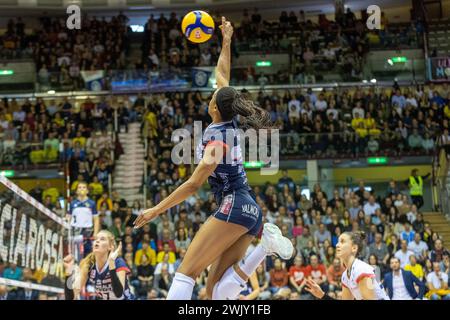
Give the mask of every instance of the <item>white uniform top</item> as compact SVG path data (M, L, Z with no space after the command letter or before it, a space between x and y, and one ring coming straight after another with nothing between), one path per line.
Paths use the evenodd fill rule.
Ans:
M89 198L81 202L79 199L74 199L70 204L70 209L69 213L72 217L71 222L71 226L77 228L92 228L93 224L93 218L98 214L96 208L96 204L93 200Z
M353 296L357 300L362 300L363 298L358 285L360 281L364 278L368 277L373 279L375 293L377 300L390 300L384 289L382 285L377 282L375 273L373 267L366 263L358 259L355 259L352 265L349 278L347 274L347 270L346 269L342 275L341 281L343 286L350 290Z

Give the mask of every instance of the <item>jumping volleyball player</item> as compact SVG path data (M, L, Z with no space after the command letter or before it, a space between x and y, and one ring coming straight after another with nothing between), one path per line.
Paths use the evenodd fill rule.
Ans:
M390 300L385 291L375 278L375 273L373 267L361 260L357 258L363 248L364 244L365 236L364 232L344 232L339 238L336 248L336 256L341 259L346 269L342 275L341 281L342 285L342 300ZM306 283L306 290L316 297L325 300L335 300L323 292L319 285L312 280L308 279Z
M66 300L71 300L79 298L81 291L87 284L92 285L95 289L95 295L98 300L131 300L135 298L130 292L127 274L131 272L126 263L119 255L122 249L121 243L116 247L114 237L112 233L106 230L102 230L95 236L95 240L93 244L93 251L85 258L80 263L80 268L79 272L75 272L75 264L73 255L69 255L64 258L64 263L66 279L65 284L65 294Z
M182 202L197 191L207 179L210 184L219 207L197 233L189 247L185 256L175 276L167 297L170 300L187 300L191 299L196 279L204 269L211 265L206 287L208 298L216 300L237 299L250 276L267 255L277 254L284 259L289 259L293 255L294 249L290 240L282 236L280 230L274 224L265 224L260 245L244 259L245 252L254 238L261 231L262 213L251 192L242 163L241 152L235 116L240 115L245 124L256 129L271 127L270 117L268 113L240 95L234 88L229 87L230 69L230 47L233 30L231 23L223 17L221 27L223 38L222 48L216 71L218 89L214 93L209 105L208 112L212 119L211 125L205 130L201 144L198 149L202 158L191 177L170 195L154 207L144 211L135 221L135 228L141 227L165 211ZM231 157L232 163L224 162ZM226 139L231 134L232 139Z

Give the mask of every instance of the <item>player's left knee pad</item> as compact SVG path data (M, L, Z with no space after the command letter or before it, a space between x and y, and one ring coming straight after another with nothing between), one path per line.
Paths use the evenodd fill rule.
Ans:
M219 282L217 282L213 289L212 298L214 300L234 300L238 299L240 293L245 287L245 283L234 270L232 265L225 273L222 277Z

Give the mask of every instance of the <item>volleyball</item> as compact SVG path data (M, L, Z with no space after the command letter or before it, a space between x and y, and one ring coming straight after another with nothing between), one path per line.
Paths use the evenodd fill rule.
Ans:
M192 42L197 43L201 43L205 42L209 40L213 34L215 26L212 17L207 13L203 11L192 11L187 14L183 18L181 26L183 34Z

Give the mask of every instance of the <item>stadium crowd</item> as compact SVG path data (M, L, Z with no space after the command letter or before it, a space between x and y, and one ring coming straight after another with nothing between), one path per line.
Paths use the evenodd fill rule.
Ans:
M146 100L141 94L132 102L126 97L71 103L68 98L58 103L39 99L34 102L2 101L0 116L0 131L3 137L18 137L17 144L32 139L46 148L29 149L21 155L33 162L40 158L65 163L69 166L72 196L76 196L77 185L81 180L88 183L91 198L95 200L102 228L110 230L123 244L123 256L132 270L130 276L136 295L140 298L163 298L192 238L211 212L217 208L214 198L205 191L174 208L136 233L131 224L144 206L139 200L129 204L116 192L109 193L108 176L121 152L120 142L107 132L113 121L112 114L117 110L119 124L126 127L129 122L142 121L143 138L148 140L148 198L145 208L158 203L190 175L190 166L175 166L170 160L172 130L183 127L192 131L194 120L202 120L204 126L210 121L206 112L207 99L199 93L192 92L184 95L180 93L153 95ZM285 263L270 257L259 270L260 298L293 299L310 297L303 289L305 277L314 277L330 295L340 295L340 263L335 258L335 247L338 235L347 230L365 230L368 236L363 258L375 266L381 280L390 271L390 257L398 256L402 268L410 269L421 280L428 283L429 293L439 289L435 277L446 279L449 271L448 254L437 234L431 230L426 219L403 191L400 183L391 182L388 191L367 192L362 182L357 191L347 187L334 190L333 195L326 195L317 185L308 200L286 172L277 185L254 186L254 190L266 220L278 224L284 233L292 239L297 249L298 257ZM426 86L374 90L357 88L340 92L302 92L294 94L260 93L255 99L271 113L274 121L278 121L284 133L311 134L289 142L301 150L308 145L310 153L329 155L321 149L320 138L325 136L327 148L346 145L330 139L330 135L340 123L345 123L357 143L356 148L363 147L360 152L370 152L370 141L391 142L381 150L417 152L428 152L434 148L422 142L441 137L442 143L448 143L449 89L447 85L439 86ZM49 186L38 186L29 193L50 208L64 215L58 199L58 190ZM16 266L3 266L2 276L20 279L26 271ZM195 294L198 299L205 299L204 283L207 277L207 271L198 280ZM14 139L2 138L3 147ZM387 133L390 138L395 140L382 140ZM286 147L287 154L291 154L291 147ZM346 153L344 148L338 150L339 154ZM35 280L40 281L36 270ZM360 144L363 139L367 145Z
M36 65L38 82L41 86L67 89L83 89L83 83L80 71L125 69L127 65L126 56L129 49L128 33L131 29L127 25L128 19L123 13L106 20L106 18L98 19L94 16L87 19L82 19L81 29L67 29L65 18L51 18L46 15L40 17L38 26L33 28L32 32L25 32L26 26L22 18L10 19L7 25L6 31L0 38L0 58L5 59L32 58Z
M159 157L169 159L172 145L171 136L174 129L184 128L192 132L194 121L202 121L205 126L210 120L207 111L208 96L197 92L179 93L151 94L148 98L140 94L132 100L127 96L104 97L94 100L75 101L68 98L46 100L39 98L34 101L27 100L3 99L0 104L0 164L26 169L31 165L68 162L72 181L77 180L80 169L85 182L88 177L84 172L96 173L103 186L107 187L107 175L104 170L111 172L115 160L122 152L120 142L114 133L114 119L117 118L117 125L126 128L129 122L142 121L143 135L148 141L149 172L156 172L155 161ZM450 142L448 122L450 117L450 88L447 83L440 86L432 84L426 87L418 86L383 88L354 88L324 89L319 92L310 90L261 91L251 97L271 114L272 120L281 129L281 152L282 156L319 157L356 157L374 154L407 155L432 154L436 141L446 147ZM167 172L168 161L162 161L162 172ZM177 173L184 178L186 168Z
M46 14L40 17L38 26L30 29L20 17L8 20L5 33L0 36L0 59L32 58L36 63L38 82L42 88L80 89L84 87L80 71L106 70L105 78L110 81L124 77L137 76L150 79L163 78L166 73L175 74L183 74L182 69L197 66L214 66L220 52L220 32L215 33L211 40L203 44L192 44L181 34L181 19L173 12L168 16L162 14L158 17L151 15L145 24L142 39L142 57L136 59L128 57L130 50L132 29L128 24L129 19L123 12L110 18L91 16L82 19L81 29L67 30L64 18L51 18ZM349 9L345 13L336 15L335 20L328 20L325 15L306 18L304 12L282 12L278 20L264 19L256 8L252 14L245 8L241 21L236 21L233 55L236 57L245 52L280 52L289 54L288 64L276 74L257 73L252 66L238 72L241 76L231 79L234 84L251 85L267 82L288 83L310 83L310 78L315 76L319 80L321 72L335 70L342 76L344 81L361 80L363 59L369 48L383 46L391 48L418 47L424 28L420 21L412 23L390 25L383 13L381 21L381 29L371 31L364 27L363 19L357 19L355 14ZM220 24L220 13L212 13L217 26ZM112 71L125 69L139 71L135 74Z
M131 270L130 278L135 295L140 299L160 299L166 295L172 279L194 235L217 206L213 197L205 191L162 215L139 231L133 230L132 223L142 209L159 202L190 175L190 166L176 166L170 161L171 135L174 129L185 128L192 132L194 121L202 121L205 127L210 121L207 111L208 97L197 92L156 94L131 100L128 96L79 101L41 99L20 101L5 99L0 102L0 164L26 169L33 165L56 163L69 172L72 197L76 197L77 184L87 182L91 198L95 201L102 228L110 230L123 244L123 256ZM253 187L266 221L276 223L297 248L297 256L286 263L270 256L257 270L258 288L250 286L240 298L279 299L311 299L304 289L306 277L314 278L331 296L340 295L342 267L335 255L337 236L348 230L365 230L368 244L362 258L374 266L379 280L383 280L393 267L391 258L396 257L404 270L409 270L427 286L429 299L448 298L449 253L420 210L413 204L398 182L391 181L387 190L367 191L363 182L355 189L343 186L328 196L317 184L308 200L286 171L278 183ZM275 92L261 91L253 97L271 116L282 132L282 155L308 157L348 157L373 154L414 155L433 153L436 142L449 146L450 88L445 84L441 86L379 87ZM0 55L12 58L30 54L37 61L38 77L44 82L74 83L81 88L80 70L110 69L126 68L125 54L128 48L126 17L121 15L109 22L90 19L81 31L65 31L60 22L47 18L41 19L41 28L34 36L25 35L23 21L10 22L0 48ZM303 77L318 67L312 62L318 56L329 57L321 67L330 68L341 62L349 77L358 77L361 67L361 59L369 42L389 42L387 20L383 20L384 32L358 33L359 25L351 11L332 22L321 16L319 23L320 29L301 15L283 13L276 27L263 22L258 12L244 14L242 22L236 30L237 43L234 52L253 49L243 46L250 34L257 34L261 47L290 52L296 82L303 83ZM143 58L134 68L157 71L163 68L213 64L220 50L217 37L204 46L192 48L180 34L177 17L173 16L148 19L144 34ZM116 191L109 192L109 177L122 150L113 125L116 114L118 125L126 128L130 122L142 122L143 139L148 141L148 198L146 203L128 203ZM59 280L15 265L0 263L0 276L11 279L51 284ZM31 189L31 195L63 216L59 191L49 184ZM0 286L0 299L31 299L62 298L57 295ZM257 83L263 85L272 79L249 70L245 84ZM206 270L197 280L195 298L205 299ZM291 43L287 30L296 30L304 35L298 43ZM345 46L351 48L349 52L338 49ZM412 25L415 33L421 26ZM279 74L277 81L287 75ZM268 27L275 32L267 34Z
M313 278L330 296L339 297L342 286L339 278L344 269L335 254L335 248L339 235L346 231L365 231L367 243L360 257L374 267L377 279L381 281L395 269L396 260L402 269L411 271L427 289L426 297L433 299L448 299L448 278L450 271L450 252L444 246L438 234L432 230L424 215L409 199L399 182L391 181L386 190L370 191L362 180L356 188L343 187L334 189L333 194L326 194L319 184L315 185L308 199L290 177L288 171L284 171L277 184L268 184L253 187L258 203L262 209L264 221L277 224L285 235L291 239L297 250L295 258L285 262L275 257L268 257L256 272L258 285L248 286L241 295L240 299L313 299L304 289L306 278ZM203 199L197 195L192 196L183 204L173 208L139 230L134 230L132 224L141 208L139 201L129 204L116 193L97 196L91 195L96 201L102 227L111 231L123 244L123 256L132 271L129 275L135 295L140 299L159 299L165 297L173 276L184 256L191 240L217 204L210 195ZM0 276L10 279L57 285L59 281L43 274L41 270L32 271L17 266L0 264ZM17 299L62 298L56 294L34 293L30 290L8 289L0 285L0 298ZM205 283L208 275L206 270L197 280L195 299L205 299ZM167 195L167 189L163 184L152 196L155 202ZM42 195L35 191L31 194L41 200ZM257 238L247 251L250 252L257 243ZM421 299L425 292L416 295Z

